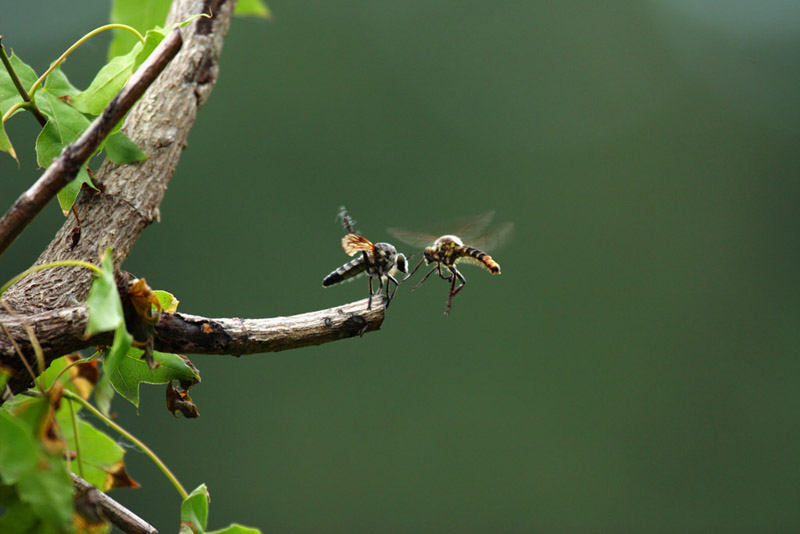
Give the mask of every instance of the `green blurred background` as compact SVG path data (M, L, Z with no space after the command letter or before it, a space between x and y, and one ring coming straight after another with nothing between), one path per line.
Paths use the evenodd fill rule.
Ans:
M323 308L365 297L366 281L322 290L321 277L345 261L335 210L345 203L371 240L387 240L386 226L424 229L491 209L517 226L513 241L494 255L504 270L499 278L466 266L467 285L445 318L446 283L433 279L412 295L403 285L380 333L286 353L242 357L194 356L204 381L192 391L202 417L176 420L163 408L163 386L144 387L140 414L119 398L114 403L121 423L157 451L189 488L206 482L212 495L210 528L236 521L274 532L800 531L800 359L800 245L800 4L793 2L695 2L688 0L607 3L298 1L270 0L274 20L236 19L225 45L218 85L199 117L161 208L162 222L146 230L124 267L180 297L182 311L212 316L272 317ZM77 37L108 20L106 1L59 2L5 2L0 9L2 41L40 72ZM131 450L126 461L142 489L113 494L166 533L177 530L179 497L143 455ZM21 158L21 172L8 157L0 162L2 210L38 175L32 145L38 123L21 115L7 125ZM5 279L31 265L63 220L54 202L1 259L0 278ZM69 60L64 70L83 88L104 59L107 41L100 37Z

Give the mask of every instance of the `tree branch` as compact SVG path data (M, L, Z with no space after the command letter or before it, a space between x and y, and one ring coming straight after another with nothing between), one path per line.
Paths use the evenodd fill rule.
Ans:
M77 176L79 169L91 156L116 125L125 115L164 69L181 48L182 40L178 29L174 29L141 66L122 89L109 103L101 115L97 117L76 141L64 147L60 156L55 159L39 179L24 193L18 199L0 220L0 255L4 252L13 241L59 191Z
M179 313L163 313L156 329L154 348L159 351L186 354L220 354L239 355L280 351L325 343L361 335L380 329L385 317L385 297L373 297L371 310L366 309L368 298L340 306L292 316L259 319L211 318ZM4 335L0 339L0 365L20 369L14 341L25 355L33 354L33 350L25 324L31 325L44 353L47 364L57 357L95 345L109 345L114 333L108 332L87 339L83 338L89 313L85 305L62 309L47 311L24 317L0 316L0 320L12 337L13 341ZM29 374L22 368L7 382L13 393L24 391L32 383Z
M109 521L127 534L157 534L157 530L152 526L85 480L71 472L73 485L78 494L91 494L91 508L90 512L96 512L99 517Z

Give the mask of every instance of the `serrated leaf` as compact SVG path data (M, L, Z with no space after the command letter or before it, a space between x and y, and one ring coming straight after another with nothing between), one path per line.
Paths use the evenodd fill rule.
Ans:
M200 377L194 369L188 365L183 358L175 354L154 351L154 360L161 365L155 369L151 370L146 361L141 358L143 349L130 348L111 374L111 382L115 389L119 393L138 408L139 404L139 383L160 384L170 382L174 380L196 382L200 382Z
M104 358L101 378L98 382L95 391L95 400L98 407L104 415L108 415L110 408L110 403L114 393L114 389L111 383L111 378L116 368L124 357L127 351L131 346L133 338L126 330L124 322L116 328L113 344Z
M59 67L56 67L47 77L44 84L44 89L51 94L57 97L72 96L77 94L81 91L72 84L67 77Z
M174 295L166 291L160 290L154 290L153 292L161 305L162 311L168 313L172 313L176 312L178 306L180 301L174 297Z
M203 534L207 525L209 494L205 484L201 484L182 502L181 509L181 521L180 534Z
M261 534L261 530L256 528L248 527L239 524L233 523L231 525L223 529L210 532L205 534Z
M80 112L95 115L100 115L109 102L125 84L133 71L136 58L142 47L138 42L127 54L115 57L102 67L86 90L72 97L72 106Z
M266 19L271 18L271 12L266 4L261 0L238 0L234 10L234 15L239 16L254 16L264 18Z
M0 109L7 111L15 104L22 101L21 97L9 74L5 68L0 68ZM38 77L33 69L19 59L13 52L10 58L10 62L23 86L27 90L34 84Z
M91 285L87 301L89 315L86 329L85 336L90 337L98 333L116 330L121 324L124 328L124 318L121 302L114 277L113 255L110 247L105 251L101 266L102 275L95 278Z
M75 179L74 179L61 189L57 195L58 201L63 214L67 217L82 188L83 184L85 184L93 189L97 189L92 182L85 165L81 167Z
M61 101L55 95L44 90L37 92L37 104L41 112L47 117L48 121L37 138L36 144L37 162L40 167L48 167L54 158L58 156L66 145L73 141L87 128L90 123L86 117L69 105Z
M147 155L131 140L122 131L118 131L107 138L104 148L108 159L115 163L122 164L141 162L147 159Z
M110 18L112 23L128 24L142 33L156 26L164 24L171 4L171 0L113 0ZM127 52L138 42L135 36L130 32L122 30L114 30L114 36L109 47L109 59Z

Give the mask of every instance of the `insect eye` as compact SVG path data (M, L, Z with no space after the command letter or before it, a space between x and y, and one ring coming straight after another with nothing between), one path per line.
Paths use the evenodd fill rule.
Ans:
M401 254L398 254L396 262L398 270L404 273L408 273L407 260L404 254L400 253Z

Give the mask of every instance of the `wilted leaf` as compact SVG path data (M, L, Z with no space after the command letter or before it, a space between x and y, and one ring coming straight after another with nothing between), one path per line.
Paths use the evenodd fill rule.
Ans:
M196 418L200 416L197 408L188 394L189 387L183 388L183 384L176 388L171 381L166 388L166 402L168 410L176 417L178 411L186 418Z
M110 247L105 250L102 262L102 275L95 278L91 285L87 301L89 316L85 336L90 337L98 333L115 330L121 325L124 329L124 320L121 302L114 277L113 255Z
M59 382L64 388L77 394L83 398L88 399L98 379L98 374L97 361L96 360L73 366L67 371L60 375ZM79 354L71 354L54 360L40 378L40 382L44 388L49 388L57 376L71 363L81 358Z
M36 142L37 162L40 167L48 167L54 158L58 156L66 145L75 140L88 126L90 122L86 117L71 106L61 101L55 95L43 90L36 93L36 99L39 110L48 118L47 122L38 136Z
M113 0L110 15L111 22L129 25L143 33L156 26L164 24L171 4L171 0ZM108 57L111 58L127 52L138 42L135 36L127 31L115 30L113 39L110 44Z
M115 57L102 67L86 90L72 97L72 106L80 112L99 116L112 98L119 92L133 72L135 60L141 49L141 44L137 44L127 54Z
M139 402L139 383L161 384L170 382L174 380L195 383L200 382L200 377L196 370L183 358L179 355L154 351L154 360L160 365L155 369L150 369L146 361L141 359L143 351L135 348L130 348L114 369L110 376L111 382L116 390L138 408Z
M121 130L107 137L104 147L108 159L115 163L122 164L134 163L143 161L147 159L147 155L131 140Z
M82 165L75 179L74 179L61 189L57 195L59 205L65 217L68 215L84 184L96 190L97 189L93 183L85 166Z
M143 321L150 324L154 324L158 322L162 308L159 300L146 282L146 278L140 278L135 281L128 291L128 295L137 314Z
M183 502L181 506L181 521L180 534L203 534L207 525L209 494L205 484L202 484L192 492Z
M239 0L235 6L234 15L239 16L254 16L264 18L266 19L271 17L271 12L265 3L261 0Z

